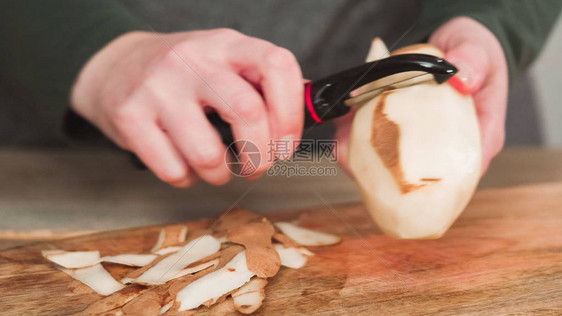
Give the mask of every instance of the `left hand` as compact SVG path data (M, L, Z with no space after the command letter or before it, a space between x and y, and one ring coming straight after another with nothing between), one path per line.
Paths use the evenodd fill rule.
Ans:
M451 82L458 91L465 94L471 94L474 100L480 128L482 147L482 175L486 172L492 158L500 152L503 146L505 137L505 121L507 106L508 82L508 73L506 60L501 45L495 36L484 26L475 20L465 17L460 17L451 20L443 25L431 35L429 42L445 52L445 59L457 66L459 72ZM349 172L348 161L348 153L349 135L354 112L341 118L335 120L336 130L335 138L338 146L338 159L344 169Z

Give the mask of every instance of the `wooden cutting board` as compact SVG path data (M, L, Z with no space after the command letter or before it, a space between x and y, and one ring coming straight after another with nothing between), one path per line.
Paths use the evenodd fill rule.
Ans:
M562 183L503 189L495 189L478 192L463 214L445 236L438 240L396 240L380 234L361 204L352 204L276 213L266 215L272 220L292 220L299 225L344 236L343 242L335 246L311 248L316 254L303 268L295 270L284 268L267 284L264 305L258 312L269 315L284 314L443 314L476 313L494 314L538 312L552 314L562 314ZM44 249L89 250L102 248L107 252L144 252L155 243L160 226L98 233L0 251L0 315L65 315L81 311L100 297L95 294L74 294L67 288L72 279L43 260L39 252Z

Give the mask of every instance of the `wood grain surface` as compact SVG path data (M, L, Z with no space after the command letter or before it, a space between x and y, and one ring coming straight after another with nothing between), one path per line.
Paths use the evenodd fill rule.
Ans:
M284 268L266 286L266 298L259 314L270 315L291 314L364 315L387 314L506 314L521 313L562 314L562 183L502 189L491 189L478 192L469 206L448 233L439 240L396 240L381 234L369 217L361 204L348 204L266 214L272 220L292 220L299 225L342 235L344 241L334 247L310 247L315 254L303 268L295 270ZM159 226L98 233L4 250L0 252L0 315L66 315L81 311L100 297L95 294L73 294L67 288L72 279L41 258L40 251L47 249L83 250L98 249L103 251L102 255L120 252L139 252L148 250L156 240Z
M177 189L163 183L149 172L136 170L130 163L128 156L115 151L91 150L18 150L0 149L0 231L8 230L21 232L46 229L67 231L94 230L101 231L170 223L214 216L218 212L227 208L253 186L240 203L251 209L263 212L308 208L323 203L311 193L311 187L329 204L357 202L361 200L359 192L355 184L340 168L335 176L264 176L256 181L247 181L237 178L224 186L212 186L202 182L187 190ZM494 159L486 175L481 179L479 188L504 187L542 182L562 181L562 150L551 150L536 148L507 148ZM337 167L334 163L323 162L306 165L316 167Z

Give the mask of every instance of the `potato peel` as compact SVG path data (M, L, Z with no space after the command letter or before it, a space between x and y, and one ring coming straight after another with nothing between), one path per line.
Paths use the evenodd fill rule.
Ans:
M95 265L95 264L99 263L100 255L100 251L83 251L71 252L60 250L48 250L42 252L43 257L65 268L70 269L83 268Z
M224 301L220 302L218 302L209 308L209 315L213 316L216 315L216 316L231 315L236 313L236 309L234 305L232 297L227 297Z
M274 227L265 219L258 222L251 222L239 227L229 229L227 233L228 240L234 243L240 244L244 246L246 250L246 254L248 269L256 274L257 276L262 278L275 276L280 268L281 262L279 255L271 243L271 239L274 233Z
M162 248L155 251L152 253L159 255L164 255L175 252L179 251L182 247L180 246L169 246L171 247Z
M160 310L159 314L161 315L166 313L172 306L174 302L172 301L169 302L163 306L162 307Z
M284 234L276 232L273 236L273 240L274 240L281 243L284 247L288 248L293 247L299 247L300 245L295 241L291 239L291 238Z
M174 275L173 279L177 278L182 277L189 274L193 274L211 267L215 267L219 264L219 259L217 258L200 264L195 266L185 268L180 271L175 275Z
M177 252L172 254L160 261L137 278L132 282L139 284L155 285L156 284L163 284L171 279L184 268L197 261L215 253L220 250L220 242L210 235L205 235L197 239L196 239L185 245L182 249Z
M110 256L104 256L98 260L99 263L104 262L126 265L129 266L142 267L149 264L155 260L158 256L154 254L120 254L122 255Z
M233 303L236 310L244 314L249 314L254 312L261 307L263 301L265 297L265 291L264 289L268 282L266 279L260 278L253 278L247 283L235 292L232 295Z
M305 246L323 246L336 244L340 242L341 238L335 235L330 234L322 232L319 232L300 227L288 222L278 222L273 224L290 238L299 244Z
M261 220L263 217L257 214L253 213L246 209L242 208L234 208L229 211L224 212L218 215L217 220L221 219L214 228L214 231L217 233L224 232L230 229L234 228L239 227L250 222L257 221Z
M235 209L223 217L221 223L213 230L197 227L186 236L187 228L184 224L161 229L157 243L148 254L122 254L100 257L100 251L77 251L51 250L41 252L45 258L55 263L57 267L75 279L68 288L77 293L96 293L106 296L91 304L77 315L194 315L202 305L209 308L202 311L212 316L238 313L251 314L261 307L265 296L266 278L276 276L281 266L297 269L305 265L309 256L314 254L302 246L332 244L339 241L338 237L301 228L289 223L276 223L277 230L266 218L243 209Z
M147 271L166 258L172 255L174 253L171 253L157 257L154 261L147 265L143 267L130 272L125 277L120 280L121 283L125 284L130 283L139 277Z
M219 262L216 268L217 270L222 268L228 263L238 254L243 251L244 251L244 247L243 246L234 244L227 248L220 251L219 258Z
M177 293L176 301L180 302L179 311L183 311L193 309L205 304L211 305L215 302L223 295L242 286L252 278L255 274L248 269L246 262L246 255L244 250L238 254L228 263L222 268L206 275L194 281Z
M108 295L113 293L123 288L123 285L115 280L103 267L102 265L98 263L86 268L74 269L62 269L63 272L85 284L101 295Z
M188 231L188 227L184 225L173 225L171 226L167 226L163 228L160 232L156 243L151 250L153 253L161 249L176 245L179 243L185 242L187 235Z
M275 244L274 246L279 255L281 259L281 265L291 268L296 269L300 268L306 264L307 258L299 249L291 247L292 248L286 248L280 244Z

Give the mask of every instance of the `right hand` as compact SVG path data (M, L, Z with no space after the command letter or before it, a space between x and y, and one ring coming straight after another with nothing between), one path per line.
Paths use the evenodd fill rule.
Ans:
M72 109L95 125L119 146L134 153L162 180L176 187L190 187L199 177L212 184L220 185L228 182L231 176L224 160L226 150L218 133L208 121L205 115L208 106L219 113L222 119L230 123L236 140L248 140L256 144L261 154L261 164L252 178L257 178L274 163L269 158L270 141L283 140L296 141L302 133L303 119L303 81L299 65L291 52L263 40L246 36L231 29L214 29L160 35L146 32L128 33L114 40L94 56L83 68L72 91ZM250 159L243 152L241 162ZM273 154L286 156L287 152Z

